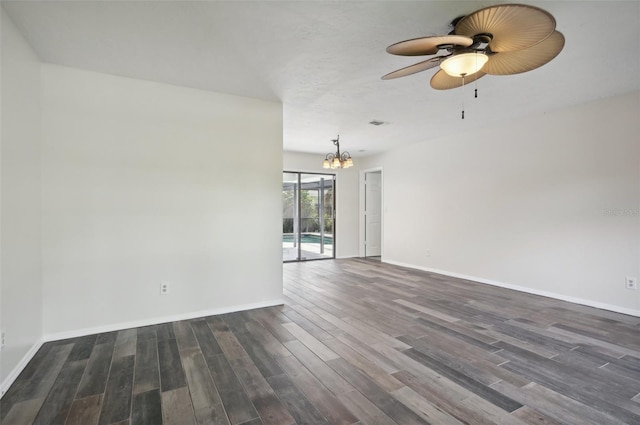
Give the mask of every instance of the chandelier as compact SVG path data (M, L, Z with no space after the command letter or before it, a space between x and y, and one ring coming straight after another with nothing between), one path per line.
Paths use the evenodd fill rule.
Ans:
M340 153L339 138L339 134L336 139L332 139L333 144L336 146L336 152L327 154L323 163L323 168L327 169L348 168L354 166L353 161L349 153L347 152Z

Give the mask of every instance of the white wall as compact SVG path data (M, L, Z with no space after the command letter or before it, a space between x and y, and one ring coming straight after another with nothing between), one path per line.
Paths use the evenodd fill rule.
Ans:
M51 65L42 65L43 114L43 193L44 331L48 338L157 321L280 303L282 292L281 233L282 104L129 79ZM170 295L159 295L160 281L170 281Z
M458 136L441 138L405 147L364 161L362 167L384 166L384 261L402 264L516 286L539 293L546 293L632 313L640 313L639 292L624 289L625 276L640 276L640 93L633 93L524 119Z
M0 379L2 392L15 377L32 352L38 347L42 337L41 207L40 134L40 67L38 59L0 7L1 23L1 163L1 199L0 326L6 337L6 345L0 354Z
M358 190L358 177L359 173L358 158L354 158L354 167L338 170L327 170L322 167L323 155L294 152L283 152L283 170L290 171L336 174L336 258L354 257L359 255L358 247L359 225L358 213L359 209Z

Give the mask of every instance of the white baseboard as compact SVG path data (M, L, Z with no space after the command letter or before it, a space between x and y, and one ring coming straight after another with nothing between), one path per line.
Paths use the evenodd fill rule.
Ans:
M43 340L46 342L66 339L101 333L147 326L176 321L193 319L206 316L217 315L253 309L283 305L284 299L278 299L255 303L219 308L205 310L174 315L134 321L111 324L62 332L45 334Z
M35 343L27 352L16 366L12 370L2 383L0 385L0 398L3 396L27 365L33 358L38 351L42 346L45 341L41 339Z
M492 280L443 270L426 267L385 259L383 262L395 265L424 271L463 279L522 292L543 296L573 303L601 309L633 316L640 317L640 310L637 310L609 304L599 302L560 294L507 283Z

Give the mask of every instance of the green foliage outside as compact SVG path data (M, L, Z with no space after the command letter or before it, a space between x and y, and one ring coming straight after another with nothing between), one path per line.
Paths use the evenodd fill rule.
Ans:
M301 222L301 232L319 232L319 205L315 198L311 195L312 191L304 190L300 192ZM293 220L295 208L294 203L295 198L293 190L283 190L283 233L293 233ZM324 233L333 233L333 220L332 216L333 208L333 190L328 188L325 192Z

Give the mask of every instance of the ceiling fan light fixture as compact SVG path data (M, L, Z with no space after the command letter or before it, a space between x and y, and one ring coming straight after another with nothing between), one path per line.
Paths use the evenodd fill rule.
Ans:
M488 62L488 57L485 53L471 52L467 52L454 55L449 57L442 62L439 66L449 75L455 77L468 76L474 74L482 69L482 67Z

